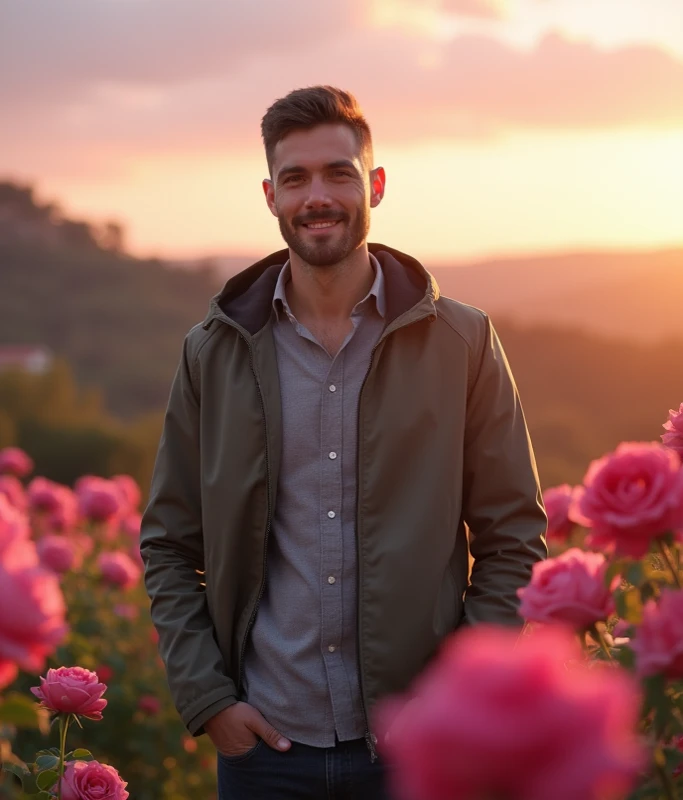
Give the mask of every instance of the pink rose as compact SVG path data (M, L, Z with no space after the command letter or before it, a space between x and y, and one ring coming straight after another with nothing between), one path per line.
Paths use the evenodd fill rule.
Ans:
M18 541L9 547L10 558L6 558L7 550L0 560L0 596L2 600L2 612L0 616L0 671L7 672L8 665L17 665L28 671L38 671L43 668L45 657L53 653L69 631L66 622L66 606L57 576L51 572L36 566L37 558L34 544L29 541Z
M129 475L124 474L122 475L116 475L112 477L111 481L118 490L123 513L133 513L137 511L141 501L141 491L137 483L133 477Z
M656 443L622 443L615 452L592 462L584 479L584 487L576 492L569 514L576 521L591 528L586 541L587 546L636 559L642 558L647 552L653 539L674 530L683 523L683 471L680 460L674 451Z
M138 618L139 614L139 608L133 604L118 603L114 605L113 610L117 616L130 620L134 620Z
M82 553L77 547L74 541L64 536L55 534L45 534L37 544L37 548L41 564L59 574L78 569L82 562Z
M28 519L24 513L11 505L4 495L0 495L0 558L7 547L14 542L20 540L27 541L30 536L30 528Z
M42 477L36 477L27 487L29 506L34 512L46 515L46 520L48 528L54 531L64 532L74 527L78 520L78 509L76 497L68 487L54 482Z
M683 591L677 590L663 589L658 603L653 599L648 600L644 606L641 624L636 628L635 635L630 642L636 657L636 671L641 676L660 674L672 679L683 679Z
M56 669L48 669L46 677L40 677L41 685L38 687L31 687L31 692L40 700L43 707L55 712L76 714L92 720L102 720L102 711L107 705L107 700L101 698L107 687L106 684L100 682L96 673L78 666L74 667L62 667Z
M62 780L61 795L62 800L127 800L129 794L125 789L128 783L123 781L115 768L94 760L89 762L81 761L71 761L66 763ZM50 792L56 796L59 785L55 784Z
M569 518L568 514L574 490L569 484L563 484L559 486L547 489L543 494L543 499L548 519L547 539L562 542L566 541L574 527L574 522Z
M0 473L13 475L19 478L23 478L32 472L34 465L32 460L22 449L15 447L8 447L0 450Z
M76 492L79 502L79 506L82 516L94 522L106 523L116 519L123 509L121 490L110 480L93 476L86 476L76 482Z
M0 476L0 495L4 496L12 506L21 511L26 511L28 506L28 502L23 485L19 479L13 475L4 474Z
M140 537L141 519L141 514L138 512L131 512L121 519L120 528L122 532L136 543L136 547Z
M96 672L99 678L103 682L108 682L112 678L114 674L114 670L109 666L105 664L101 664L97 666Z
M661 436L662 441L664 445L678 452L679 456L683 459L683 403L681 403L678 412L670 408L668 421L664 423L663 427L667 432Z
M569 630L543 627L530 636L521 637L508 629L479 625L452 636L429 667L418 678L409 697L380 700L375 721L380 751L387 757L392 788L397 800L453 800L457 798L513 798L517 800L615 800L622 797L634 784L645 761L637 730L640 700L636 683L625 671L588 669Z
M588 628L596 622L605 620L615 611L612 593L621 581L617 575L608 588L605 584L605 575L608 565L603 554L584 551L578 548L572 548L555 558L537 562L533 565L531 579L526 587L518 590L517 594L521 601L519 613L526 621L548 624L558 623L567 624L579 629Z
M152 695L144 695L139 698L138 707L142 712L150 716L155 716L161 711L161 704L158 698Z
M141 572L139 568L125 552L119 551L115 552L105 552L100 554L97 561L98 567L104 580L109 584L126 589L130 588L136 584L140 578Z

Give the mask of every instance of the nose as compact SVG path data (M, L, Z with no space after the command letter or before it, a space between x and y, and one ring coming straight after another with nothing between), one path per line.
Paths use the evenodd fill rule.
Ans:
M309 183L309 190L305 205L307 209L323 208L330 207L332 203L325 180L318 176L314 176Z

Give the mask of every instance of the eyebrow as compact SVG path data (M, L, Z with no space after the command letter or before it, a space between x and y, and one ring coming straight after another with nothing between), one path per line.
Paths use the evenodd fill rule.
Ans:
M325 170L330 170L342 168L349 168L357 173L358 171L355 164L351 161L347 159L340 159L323 165ZM289 165L281 168L278 172L277 179L280 180L281 178L290 174L299 174L309 172L305 167L297 165Z

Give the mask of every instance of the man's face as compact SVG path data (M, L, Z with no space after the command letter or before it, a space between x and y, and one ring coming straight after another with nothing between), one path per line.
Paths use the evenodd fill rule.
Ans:
M384 187L384 174L381 167L368 172L356 136L351 128L342 124L326 124L307 130L295 131L276 144L272 167L272 179L264 181L263 187L269 207L278 220L281 233L289 248L311 266L328 267L342 261L365 242L369 231L370 209L380 203Z

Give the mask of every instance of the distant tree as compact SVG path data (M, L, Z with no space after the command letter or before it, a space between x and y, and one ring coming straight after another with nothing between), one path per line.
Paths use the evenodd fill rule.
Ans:
M123 253L125 249L125 231L123 226L119 223L115 221L110 221L106 223L99 240L100 246L104 249L117 254Z

